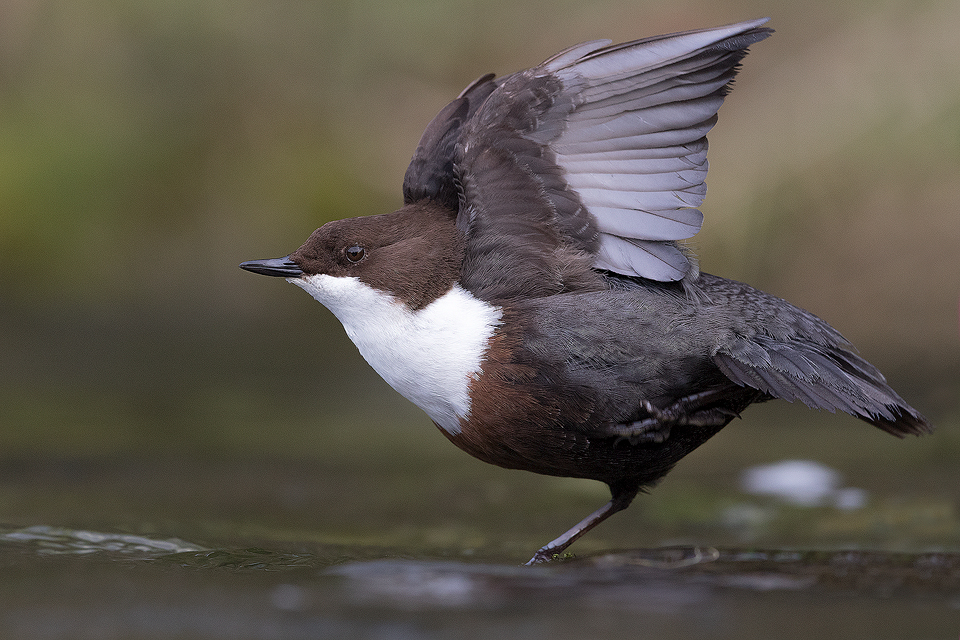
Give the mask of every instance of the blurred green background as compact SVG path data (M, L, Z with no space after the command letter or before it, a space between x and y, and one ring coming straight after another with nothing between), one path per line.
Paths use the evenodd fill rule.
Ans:
M421 413L387 387L363 362L330 314L296 288L238 270L242 260L286 255L327 220L389 211L399 206L402 175L425 123L466 84L488 70L503 74L533 65L570 44L596 38L622 40L770 15L777 35L754 48L712 134L705 230L693 240L704 270L749 282L811 310L838 327L908 400L942 427L936 437L904 444L846 418L824 416L786 405L753 410L700 451L681 475L804 455L842 464L864 447L882 461L906 460L960 474L958 437L960 248L960 4L952 0L787 3L783 2L463 0L364 1L82 0L75 2L9 0L0 5L0 462L7 470L74 460L305 460L355 479L388 467L423 473L433 465L490 488L481 496L498 514L511 482L534 482L468 459L439 436ZM51 506L50 525L91 510L91 506ZM27 500L23 491L0 493L9 520ZM600 489L583 504L603 499Z

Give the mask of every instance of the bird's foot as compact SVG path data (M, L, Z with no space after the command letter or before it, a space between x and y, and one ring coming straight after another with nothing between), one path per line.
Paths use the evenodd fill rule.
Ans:
M544 548L537 551L533 557L529 561L525 563L525 566L531 566L551 562L561 556L555 550L546 548Z
M662 443L668 439L672 428L677 423L661 410L655 407L649 401L644 401L643 407L648 413L649 417L633 422L614 425L612 428L616 436L627 439L631 445L650 443Z
M695 426L700 427L725 426L733 417L739 417L738 412L722 407L702 408L715 397L712 391L685 397L664 408L657 407L648 401L643 401L642 407L649 417L634 422L612 425L610 429L612 435L627 439L631 445L650 443L662 443L668 439L674 426Z

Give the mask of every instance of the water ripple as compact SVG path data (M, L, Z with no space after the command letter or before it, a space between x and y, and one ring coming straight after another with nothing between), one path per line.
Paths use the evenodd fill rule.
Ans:
M156 539L138 535L119 533L109 533L43 525L36 525L23 528L4 531L0 529L0 543L17 543L33 546L37 553L50 555L61 554L75 554L79 555L103 552L126 554L148 557L161 556L174 553L205 551L204 547L176 538Z

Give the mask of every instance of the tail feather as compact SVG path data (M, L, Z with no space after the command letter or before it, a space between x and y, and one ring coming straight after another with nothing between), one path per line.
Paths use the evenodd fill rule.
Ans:
M810 407L832 411L840 410L857 417L895 436L920 435L933 431L932 425L888 386L882 374L872 365L841 345L827 345L797 337L782 341L761 335L748 338L740 337L728 348L717 352L713 359L725 375L738 384L758 389L771 396L793 402L798 400Z

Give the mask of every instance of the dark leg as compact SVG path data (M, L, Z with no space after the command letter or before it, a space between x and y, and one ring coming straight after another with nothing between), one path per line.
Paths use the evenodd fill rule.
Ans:
M738 416L740 411L763 394L755 389L745 388L730 389L724 388L685 396L665 408L658 408L648 401L643 402L642 408L648 413L648 417L634 422L609 426L608 431L611 436L625 438L633 445L644 443L662 443L668 439L672 427L677 426L722 427Z
M632 484L627 488L619 487L615 488L611 486L612 500L588 516L566 532L540 549L536 553L526 565L532 565L550 561L556 555L561 553L574 542L605 519L617 512L627 508L639 491L639 486Z

